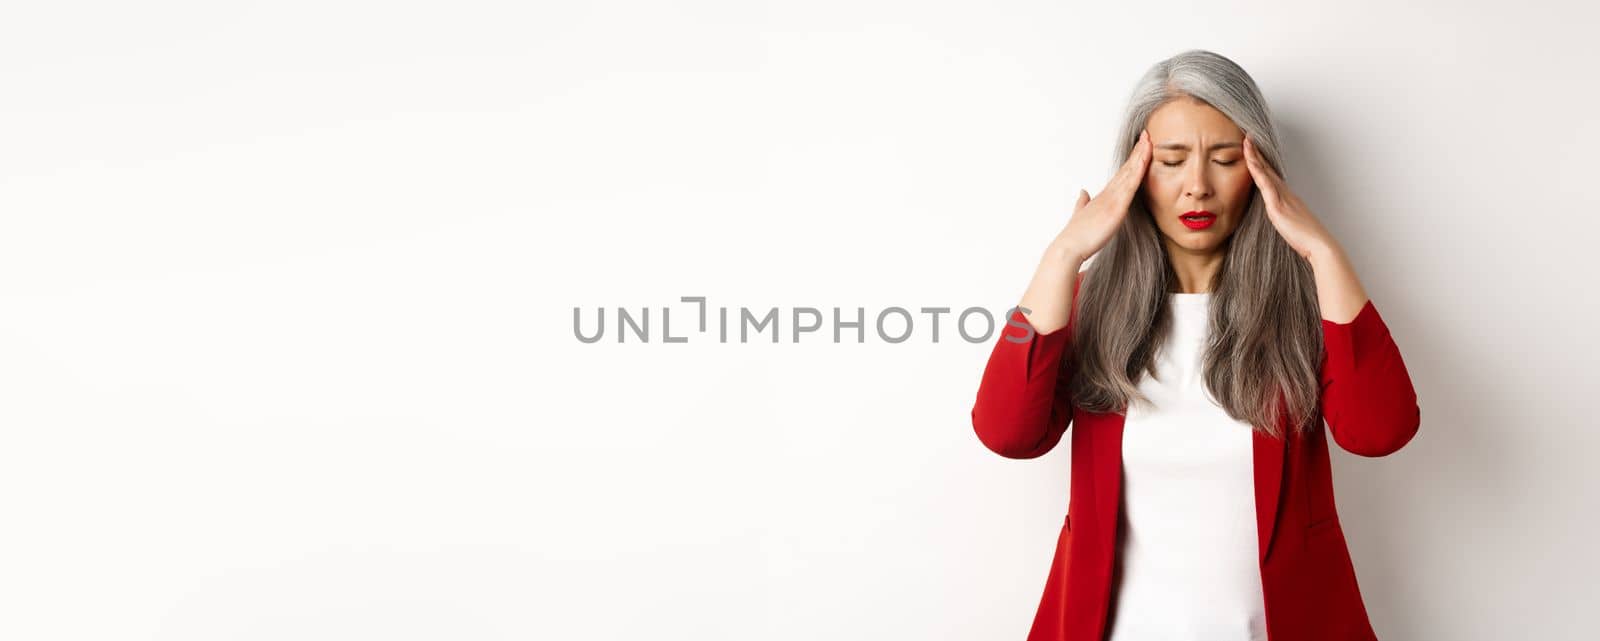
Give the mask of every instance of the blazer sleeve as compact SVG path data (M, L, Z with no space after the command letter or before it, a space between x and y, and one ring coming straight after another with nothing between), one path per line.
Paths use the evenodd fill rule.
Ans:
M1349 452L1366 457L1381 457L1397 451L1413 438L1420 426L1420 412L1414 387L1399 350L1370 298L1351 322L1343 324L1321 319L1325 351L1321 372L1321 394L1322 412L1336 443Z
M1075 321L1077 293L1081 288L1084 275L1080 271L1073 295L1072 308L1067 325L1048 334L1039 334L1020 310L1013 310L993 348L982 375L971 415L973 427L979 439L987 448L1004 457L1016 459L1036 458L1050 451L1061 439L1072 419L1072 404L1065 392L1073 326Z

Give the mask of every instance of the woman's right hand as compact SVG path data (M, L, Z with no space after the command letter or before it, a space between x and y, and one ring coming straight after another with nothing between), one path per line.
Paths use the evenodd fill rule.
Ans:
M1147 130L1142 132L1129 157L1100 193L1091 199L1085 191L1081 190L1073 213L1066 226L1051 243L1019 305L1036 331L1041 334L1051 334L1069 323L1071 302L1076 294L1077 275L1082 263L1108 244L1126 216L1148 169L1152 153Z
M1052 242L1051 251L1062 258L1070 258L1081 264L1107 244L1121 225L1147 173L1152 154L1148 131L1144 129L1127 159L1101 192L1091 199L1085 190L1081 190L1072 216L1065 227Z

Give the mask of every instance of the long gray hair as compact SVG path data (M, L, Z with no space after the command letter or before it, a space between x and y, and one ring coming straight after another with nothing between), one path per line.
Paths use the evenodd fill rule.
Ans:
M1244 215L1226 244L1219 274L1212 284L1208 335L1203 358L1204 383L1228 415L1274 437L1282 437L1279 422L1287 416L1291 428L1303 432L1321 426L1318 410L1322 345L1321 318L1311 266L1286 243L1268 219L1259 189L1253 191ZM1154 373L1156 350L1172 329L1166 294L1177 278L1141 188L1119 230L1090 262L1079 293L1073 335L1072 375L1067 383L1073 404L1091 411L1125 414L1131 401L1150 402L1136 387L1143 372ZM1268 163L1284 176L1276 133L1265 100L1252 78L1232 60L1206 50L1189 50L1156 64L1137 82L1118 136L1113 168L1126 161L1153 111L1172 100L1197 99L1217 109L1245 131Z

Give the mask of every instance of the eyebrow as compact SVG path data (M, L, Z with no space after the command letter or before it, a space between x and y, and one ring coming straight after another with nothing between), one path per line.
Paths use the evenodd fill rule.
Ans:
M1185 143L1173 142L1157 144L1156 148L1166 150L1180 150L1187 151L1193 148ZM1221 142L1210 145L1207 151L1213 151L1224 148L1237 148L1242 147L1242 142Z

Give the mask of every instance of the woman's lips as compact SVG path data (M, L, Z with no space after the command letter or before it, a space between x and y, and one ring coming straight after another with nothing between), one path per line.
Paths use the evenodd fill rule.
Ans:
M1215 221L1217 215L1205 210L1193 210L1180 215L1180 219L1183 224L1189 228L1198 230L1210 227Z

